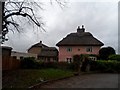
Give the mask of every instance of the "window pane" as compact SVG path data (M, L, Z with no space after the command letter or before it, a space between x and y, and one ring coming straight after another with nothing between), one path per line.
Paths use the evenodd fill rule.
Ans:
M92 47L87 47L86 50L86 52L92 52Z
M80 51L80 49L77 50Z
M72 48L67 48L67 52L71 52L72 50Z

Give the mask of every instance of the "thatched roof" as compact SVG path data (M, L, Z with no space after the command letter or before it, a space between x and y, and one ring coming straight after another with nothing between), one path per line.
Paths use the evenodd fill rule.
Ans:
M104 44L100 41L94 37L93 36L90 32L85 32L85 28L84 30L83 26L81 30L78 26L78 28L76 33L71 33L69 34L55 45L60 46L103 46Z
M43 57L57 57L58 53L58 50L54 47L51 47L47 48L42 48L41 53L38 54L38 56Z
M48 48L48 46L44 45L41 40L40 42L33 45L28 49L28 51L33 48L35 47Z
M40 42L31 46L28 50L32 49L33 48L40 47L41 49L41 51L38 55L38 56L43 57L56 57L58 54L58 50L54 47L49 47L41 43L43 42L41 40Z

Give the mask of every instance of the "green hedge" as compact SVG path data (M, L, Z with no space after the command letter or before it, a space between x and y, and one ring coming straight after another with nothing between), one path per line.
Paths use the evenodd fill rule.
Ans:
M61 62L38 62L37 64L37 68L43 69L44 68L53 68L64 69L68 69L72 70L73 68L73 63Z
M108 61L104 60L100 60L96 61L91 61L90 65L91 63L91 69L89 70L94 71L107 72L116 72L120 73L120 62L119 61L109 60Z
M115 60L120 61L120 55L110 55L109 58L111 60Z
M36 65L37 65L35 61L35 58L33 57L25 57L27 58L23 58L21 61L21 68L26 69L33 69L37 67Z
M25 58L21 60L21 68L24 69L40 69L49 68L53 68L58 69L56 68L61 69L73 70L74 68L74 64L73 63L61 62L35 62L37 61L33 58L30 57L26 58Z

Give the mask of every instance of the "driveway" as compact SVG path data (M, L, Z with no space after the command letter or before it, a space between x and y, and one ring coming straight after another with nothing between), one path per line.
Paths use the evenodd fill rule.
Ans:
M57 81L50 83L48 83L39 87L44 88L118 88L118 74L84 74L86 75L81 75L77 76L62 80Z

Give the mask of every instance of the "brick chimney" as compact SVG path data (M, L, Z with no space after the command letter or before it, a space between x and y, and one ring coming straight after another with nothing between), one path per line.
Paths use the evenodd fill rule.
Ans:
M80 26L78 26L77 31L77 33L81 33L85 32L85 29L83 24L81 29Z
M42 44L42 41L40 41L40 44Z

